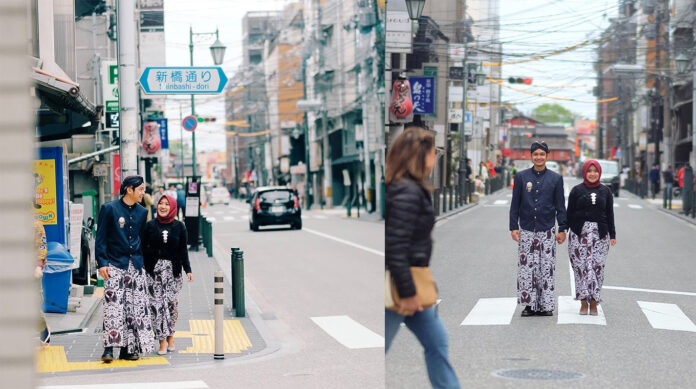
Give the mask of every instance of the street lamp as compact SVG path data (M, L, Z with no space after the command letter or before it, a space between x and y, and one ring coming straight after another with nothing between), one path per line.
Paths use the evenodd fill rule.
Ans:
M194 67L194 43L193 41L194 35L201 36L210 36L215 35L216 40L210 48L215 65L220 65L223 60L226 47L220 42L218 29L213 33L194 33L191 26L190 29L190 39L189 43L190 55L190 66ZM196 145L195 130L192 133L192 171L193 179L195 180L197 176L196 155ZM195 104L194 95L191 93L191 116L195 116ZM198 250L198 239L196 238L191 244L191 248L194 252ZM200 222L200 209L198 209L197 216L195 218L196 221L191 224L198 227ZM198 203L197 207L200 207L200 188L199 191ZM182 147L183 145L183 138L182 140ZM196 231L195 235L198 235Z
M689 62L689 59L682 51L675 59L676 68L678 73L681 74L685 73L686 69L687 66Z
M409 18L412 20L417 20L421 17L422 13L426 0L406 0L407 9L408 9Z

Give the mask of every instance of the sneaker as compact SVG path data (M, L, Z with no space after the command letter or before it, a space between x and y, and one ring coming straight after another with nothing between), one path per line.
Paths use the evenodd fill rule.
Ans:
M101 358L102 362L107 363L107 364L112 362L114 358L113 357L113 347L105 347L104 352Z
M536 315L541 316L553 316L553 311L539 311L541 312L537 312Z
M532 310L531 306L526 306L524 310L521 312L521 316L524 317L534 316L535 314L536 313Z

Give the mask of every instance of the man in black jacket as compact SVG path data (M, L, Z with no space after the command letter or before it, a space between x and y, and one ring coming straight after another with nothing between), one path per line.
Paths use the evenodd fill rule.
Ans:
M141 234L147 218L147 210L139 204L145 194L145 185L141 176L129 176L124 179L119 190L122 198L102 205L98 218L98 227L95 245L95 252L100 274L104 281L103 326L103 342L105 350L102 356L102 362L109 363L113 360L113 347L121 347L119 358L127 360L139 360L139 353L154 351L154 335L147 304L148 299L141 243Z
M531 316L535 314L543 316L552 316L555 308L555 253L556 243L561 244L565 241L568 227L562 176L546 168L546 161L549 149L544 141L535 141L531 147L533 167L519 172L515 175L512 202L511 200L509 227L512 239L518 243L518 304L526 305L521 316ZM556 219L558 223L558 234L555 230Z

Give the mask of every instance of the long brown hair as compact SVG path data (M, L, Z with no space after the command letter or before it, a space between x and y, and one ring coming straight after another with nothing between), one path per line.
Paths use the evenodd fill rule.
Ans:
M428 189L427 179L429 174L426 167L426 156L434 147L434 135L421 127L415 126L411 126L406 128L402 134L398 136L390 147L386 160L386 174L385 181L387 185L397 181L408 174L416 181Z

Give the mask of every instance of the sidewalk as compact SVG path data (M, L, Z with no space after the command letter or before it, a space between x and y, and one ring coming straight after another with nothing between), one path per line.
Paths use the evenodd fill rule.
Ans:
M350 219L373 222L382 223L384 222L379 212L368 213L366 209L361 206L359 212L359 218L358 215L358 210L356 206L351 209L351 215L349 218L346 206L335 206L331 208L326 208L322 209L317 205L315 205L309 210L302 209L305 214L319 214L329 216L339 216L345 219L351 218Z
M89 297L90 304L86 304L75 313L57 316L54 314L46 315L53 332L59 329L70 333L54 334L49 347L41 348L37 351L37 372L47 374L84 374L86 370L115 371L122 369L166 367L185 364L213 363L214 343L214 291L213 284L215 271L221 270L216 259L207 257L204 251L188 252L194 277L194 282L184 281L179 303L179 318L175 335L176 351L160 356L156 354L144 355L137 361L125 361L115 360L110 364L103 364L100 359L103 349L101 340L102 326L102 298ZM267 341L257 327L253 315L254 303L246 295L246 308L247 317L240 318L234 317L231 307L231 289L229 277L225 277L224 292L225 310L224 325L225 337L224 350L226 359L238 358L255 354L267 349ZM85 307L91 304L95 307L89 310ZM96 295L103 288L97 288Z
M651 204L657 209L665 213L673 216L682 220L690 223L696 225L696 218L693 218L682 213L682 201L680 198L672 200L671 209L663 208L663 198L657 198L653 199L651 198L645 198L644 200ZM621 194L624 196L628 195L631 198L640 199L640 197L626 190L622 190Z

